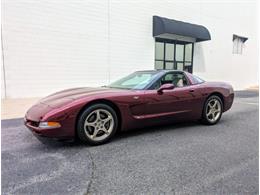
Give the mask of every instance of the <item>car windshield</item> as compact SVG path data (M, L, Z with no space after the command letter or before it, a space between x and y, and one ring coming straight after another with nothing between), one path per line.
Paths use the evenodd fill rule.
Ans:
M144 89L155 77L157 73L158 72L135 72L125 77L114 82L107 86L107 87L125 89Z

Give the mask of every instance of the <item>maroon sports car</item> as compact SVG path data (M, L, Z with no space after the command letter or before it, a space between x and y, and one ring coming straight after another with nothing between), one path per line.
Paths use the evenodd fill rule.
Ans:
M25 125L37 136L61 139L69 139L77 137L87 143L94 145L101 144L108 141L114 135L116 131L125 130L175 122L177 121L198 120L205 124L210 125L216 124L220 120L222 113L230 109L234 98L234 92L232 86L228 84L220 82L207 82L189 73L181 71L152 70L150 71L137 71L109 85L98 88L78 88L70 89L55 93L42 99L35 105L30 108L25 116Z

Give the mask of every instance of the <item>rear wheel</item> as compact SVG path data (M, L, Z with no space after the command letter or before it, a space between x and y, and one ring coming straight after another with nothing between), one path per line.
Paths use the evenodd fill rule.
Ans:
M117 129L118 123L118 119L116 114L114 110L109 106L105 104L94 104L85 109L81 115L78 121L77 128L78 137L83 141L88 144L93 145L97 145L102 144L108 141L115 133Z
M214 95L212 95L206 100L203 111L202 116L202 122L205 124L209 125L213 125L217 123L221 118L223 110L223 105L222 101L218 96Z

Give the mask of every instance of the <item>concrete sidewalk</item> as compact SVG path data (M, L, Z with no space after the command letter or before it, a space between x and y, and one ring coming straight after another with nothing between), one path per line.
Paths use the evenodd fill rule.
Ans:
M41 98L22 98L20 99L2 99L1 102L1 120L7 119L20 118L24 117L25 114L28 109L40 99Z
M259 86L257 85L253 86L252 86L246 89L246 90L253 91L259 91Z
M20 99L2 99L2 107L1 118L2 120L7 119L20 118L24 117L25 113L31 106L37 102L40 98L24 98ZM259 88L260 87L256 86L254 87L250 87L250 88L245 90L253 93L256 92L258 92ZM240 93L244 91L242 91L237 91L237 93Z

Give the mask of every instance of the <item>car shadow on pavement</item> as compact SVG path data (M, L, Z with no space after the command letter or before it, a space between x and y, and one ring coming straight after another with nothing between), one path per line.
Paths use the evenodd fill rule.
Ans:
M181 132L193 130L195 128L187 128L189 127L204 126L197 121L191 121L189 122L173 123L165 125L160 125L149 127L135 129L127 131L120 131L115 134L115 135L108 144L112 142L113 143L122 142L126 139L128 138L140 136L148 134L152 134L151 135L170 131ZM62 140L48 139L44 138L42 139L38 139L40 142L50 149L59 148L69 148L86 147L90 146L82 142L78 139L64 141L66 140ZM21 119L2 120L2 128L7 128L11 126L14 127L18 127L16 128L23 126L23 119L19 118Z
M129 131L118 131L113 140L113 141L120 140L125 138L138 136L148 134L152 134L161 132L172 131L179 131L177 130L183 131L184 129L182 128L192 127L201 125L199 122L195 121L191 121L187 122L183 122L173 123L165 125L160 125L148 127L141 128L129 130Z
M150 127L141 128L125 131L121 131L117 132L113 138L108 143L104 143L107 144L121 142L128 138L140 136L148 134L152 135L155 134L171 131L180 131L184 132L186 127L204 126L198 122L194 121L190 122L174 123L166 125L161 125ZM67 148L88 147L99 147L97 146L91 146L87 144L84 143L78 139L72 140L64 140L44 139L40 139L41 142L48 147L53 148L59 148L59 147L63 148ZM193 129L189 128L187 129L191 130Z

